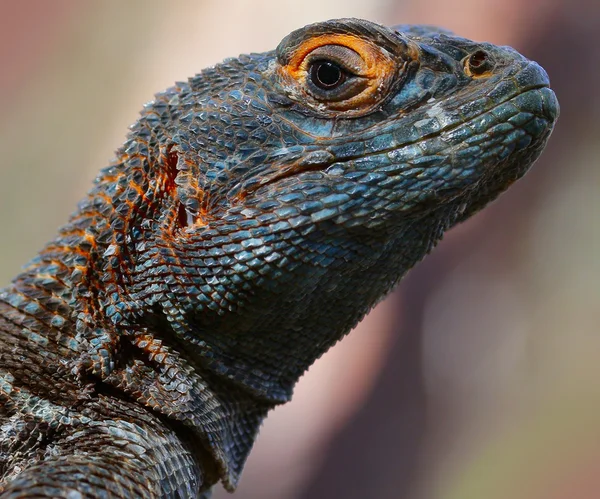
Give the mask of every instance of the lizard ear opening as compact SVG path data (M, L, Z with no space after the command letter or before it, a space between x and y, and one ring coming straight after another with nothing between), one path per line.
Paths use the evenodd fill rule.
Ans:
M199 186L197 172L191 169L189 165L182 161L176 147L170 146L164 153L164 175L163 184L165 193L172 201L171 215L166 217L165 222L171 231L177 231L197 224L202 221L204 192Z
M184 205L181 203L179 203L177 213L177 223L179 228L186 228L193 224L194 222L192 215L187 212Z

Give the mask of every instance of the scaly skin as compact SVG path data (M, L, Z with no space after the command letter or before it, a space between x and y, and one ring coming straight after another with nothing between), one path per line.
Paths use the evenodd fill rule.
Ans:
M558 105L544 70L509 48L468 41L430 27L408 26L389 29L361 20L338 20L308 26L287 36L275 51L231 59L157 95L144 109L113 164L100 173L92 190L58 234L0 296L0 497L203 497L218 480L233 491L261 423L270 409L290 399L295 382L314 360L348 332L452 226L474 214L524 174L540 154L558 115Z

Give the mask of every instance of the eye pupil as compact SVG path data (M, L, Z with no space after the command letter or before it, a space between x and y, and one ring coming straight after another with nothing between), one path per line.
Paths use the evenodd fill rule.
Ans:
M328 61L316 61L311 67L310 75L313 83L318 87L325 90L333 89L340 85L345 80L345 74L341 68L335 63Z

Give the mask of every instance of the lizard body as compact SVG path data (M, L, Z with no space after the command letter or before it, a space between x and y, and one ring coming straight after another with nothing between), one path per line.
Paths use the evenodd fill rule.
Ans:
M295 382L316 359L350 330L438 242L446 230L478 211L524 174L540 154L558 116L558 105L544 70L510 48L472 42L435 28L416 26L386 28L366 21L347 19L309 25L286 36L275 51L229 59L160 94L146 106L113 163L101 173L71 219L0 296L0 497L205 497L218 480L233 491L260 425L270 409L290 399Z

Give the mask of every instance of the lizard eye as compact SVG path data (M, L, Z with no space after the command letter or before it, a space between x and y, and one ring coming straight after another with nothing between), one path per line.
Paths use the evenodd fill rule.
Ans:
M318 101L331 103L343 101L356 96L362 92L368 84L368 79L365 75L365 62L359 53L348 47L340 45L325 45L315 49L307 55L304 62L306 74L306 90Z
M321 114L338 116L342 113L347 116L361 115L369 112L387 96L387 92L395 80L399 78L406 62L403 58L378 45L374 40L352 34L335 33L312 36L304 35L298 40L293 36L284 39L278 48L278 72L281 79L283 90L294 100L304 107L309 107Z

